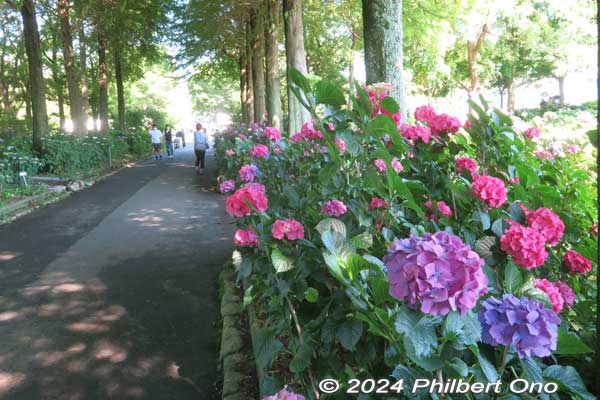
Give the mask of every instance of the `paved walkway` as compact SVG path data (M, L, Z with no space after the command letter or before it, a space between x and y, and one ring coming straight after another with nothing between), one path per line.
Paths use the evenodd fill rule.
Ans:
M196 176L193 167L193 153L190 149L177 151L175 160L147 161L123 170L59 203L42 208L8 225L0 226L0 399L30 400L159 399L215 399L219 311L216 280L222 264L231 254L231 227L224 212L222 197L214 192L215 179L213 158L208 156L207 176Z

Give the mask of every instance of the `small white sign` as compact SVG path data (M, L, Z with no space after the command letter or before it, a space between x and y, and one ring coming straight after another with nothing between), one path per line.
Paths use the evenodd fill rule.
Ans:
M27 172L23 171L19 173L19 176L24 177L26 177L28 175Z

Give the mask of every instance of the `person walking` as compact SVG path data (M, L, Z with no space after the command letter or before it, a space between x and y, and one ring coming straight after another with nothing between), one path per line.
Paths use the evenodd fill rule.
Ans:
M151 136L152 144L154 151L155 160L162 159L162 146L163 134L158 128L156 124L152 124L152 128L149 132Z
M165 135L164 133L167 153L167 157L172 160L174 157L173 138L172 129L169 125L165 126Z
M194 133L194 147L196 158L195 164L196 174L204 174L205 160L205 155L206 151L209 147L208 138L203 128L201 123L196 124L196 129Z

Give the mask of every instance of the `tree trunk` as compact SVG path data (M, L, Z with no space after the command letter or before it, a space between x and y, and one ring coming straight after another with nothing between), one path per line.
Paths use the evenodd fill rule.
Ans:
M57 95L59 116L59 129L61 132L65 132L65 123L66 121L64 107L64 98L63 81L60 75L59 63L58 61L56 41L53 41L52 50L52 75L54 83L55 90Z
M514 79L511 79L509 83L508 88L507 110L510 114L514 111L515 107L515 83Z
M117 45L114 50L115 77L117 88L118 109L119 129L121 132L125 132L126 127L125 124L125 104L124 91L122 70L120 45Z
M265 51L266 73L267 77L266 84L266 96L268 119L269 125L281 130L281 92L279 62L279 30L280 22L281 4L279 0L266 0L267 16L265 34Z
M106 41L102 33L98 33L98 69L99 91L98 103L100 124L99 129L100 133L107 133L108 129L108 77L107 72L106 49Z
M2 100L2 107L4 111L8 113L12 110L12 103L10 99L10 85L8 79L5 78L5 75L7 40L6 30L3 34L2 43L2 49L0 55L0 96Z
M63 54L65 70L70 106L70 113L73 125L73 129L75 134L83 136L87 134L87 120L84 109L78 80L75 68L71 26L69 19L69 0L58 0L58 15L61 25L61 33L63 44Z
M24 30L23 31L25 42L28 61L29 77L29 90L31 101L32 127L33 134L32 141L33 149L38 155L42 153L43 149L42 138L48 134L48 119L46 105L42 58L38 27L35 9L35 0L24 0L20 11L22 16Z
M499 91L500 97L500 109L503 109L504 107L504 89L501 88Z
M263 12L260 7L253 14L251 18L252 28L252 56L253 78L254 100L254 120L258 122L263 122L266 111L266 88L265 84L264 49L264 19Z
M564 86L565 76L561 76L557 78L559 87L559 104L561 108L564 107L565 103L565 91Z
M246 85L247 91L247 110L248 118L247 122L252 122L254 119L254 104L255 106L254 97L253 76L252 59L251 36L251 30L248 23L246 30L247 39L246 46L246 68L247 76L246 74L247 81Z
M290 70L294 68L303 74L307 74L307 69L304 42L304 32L301 0L283 0L283 10L285 30L286 61L287 67L288 103L288 134L292 135L300 130L302 125L311 120L311 115L294 95L291 89Z
M84 22L82 19L81 26L79 32L79 45L80 67L81 85L82 103L83 111L87 117L90 107L90 102L89 85L87 67L87 58L86 39L84 26Z
M349 71L349 75L348 79L349 89L352 93L354 91L355 71L355 64L354 57L357 45L357 39L359 34L357 26L357 21L354 19L352 19L351 24L351 41ZM347 104L348 110L352 110L353 103L350 97Z
M476 63L477 57L480 51L485 37L488 32L488 25L484 24L480 33L476 41L467 41L468 65L470 81L469 87L467 89L469 99L473 99L473 96L477 91L479 83L479 77L477 72Z
M402 120L406 121L408 112L404 95L403 74L403 43L402 20L402 0L362 0L363 20L363 29L366 75L367 84L386 82L392 84L393 88L390 94L399 104L402 114Z
M246 60L245 49L243 49L240 56L239 60L240 78L240 101L242 117L242 122L248 122L249 118L247 111L247 77Z

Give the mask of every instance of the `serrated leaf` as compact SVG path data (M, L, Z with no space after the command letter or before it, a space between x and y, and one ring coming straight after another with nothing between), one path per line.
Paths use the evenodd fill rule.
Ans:
M523 284L523 277L521 269L517 265L512 262L508 262L505 267L504 272L504 286L507 291L514 294L519 287Z
M479 364L488 382L495 382L499 380L498 374L495 368L492 363L485 358L481 353L478 353L477 356Z
M313 351L311 347L307 345L302 345L300 348L292 358L289 364L289 368L291 372L295 373L299 373L307 369L311 365L312 351Z
M350 240L351 244L356 248L361 249L366 249L370 248L373 244L373 237L370 233L366 232L364 232L354 237Z
M593 349L589 348L575 333L568 332L563 329L559 329L558 336L557 350L553 353L558 354L567 355L584 354L593 352Z
M289 71L289 75L291 82L297 86L301 89L306 93L308 93L311 91L310 82L300 71L295 68L291 67Z
M294 268L294 265L291 259L284 255L279 249L275 248L271 253L271 260L274 267L277 273L280 273L288 271Z
M326 80L322 80L317 83L315 89L315 99L317 104L325 104L330 105L337 108L346 104L346 100L343 92L341 88L334 83Z
M571 366L552 365L548 367L543 371L543 375L546 380L558 383L561 388L579 396L585 400L596 400L595 396L589 393L577 371Z
M382 99L380 106L383 109L392 114L394 114L398 113L400 109L398 104L395 99L390 96L387 96Z
M520 359L520 363L522 368L523 368L524 376L528 381L532 383L537 382L543 383L544 381L541 368L539 366L535 361L535 360L529 357L524 358Z
M321 235L325 232L329 230L339 233L342 237L346 238L347 235L346 230L346 226L341 220L333 218L329 218L320 221L315 228Z
M496 238L493 236L484 236L476 241L474 245L473 250L482 257L484 258L488 257L493 256L492 248L496 245Z
M461 377L465 377L467 376L469 372L469 368L467 364L462 360L456 357L454 357L448 362L448 366L457 372Z
M427 371L435 371L443 367L443 362L440 357L436 356L428 357L418 357L412 340L404 340L404 346L407 356L417 365Z
M363 327L362 322L355 320L350 321L346 321L339 326L336 335L338 339L344 348L348 350L353 350L358 342L361 336L363 331Z
M258 330L254 338L253 349L254 347L255 357L257 364L260 369L266 369L283 348L283 344L279 341L271 330L264 328Z
M410 340L413 344L415 356L421 358L433 355L438 345L434 322L427 316L420 319L419 322L408 331L405 341Z

